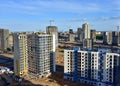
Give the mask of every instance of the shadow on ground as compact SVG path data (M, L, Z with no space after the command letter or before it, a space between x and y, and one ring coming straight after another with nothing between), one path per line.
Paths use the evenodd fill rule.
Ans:
M64 67L60 65L56 65L56 71L57 69L56 73L54 73L48 78L50 78L56 81L56 83L57 83L61 86L88 86L83 84L77 83L70 81L64 79Z
M0 66L2 66L10 68L12 71L13 69L13 64L14 66L13 61L13 59L3 55L0 55Z
M26 80L21 81L23 82L18 82L12 79L14 78L11 77L7 74L1 74L0 77L0 86L44 86L39 84L39 85L32 84L30 81Z
M39 84L39 85L32 84L30 81L27 80L23 80L22 82L19 82L15 81L11 75L4 73L5 74L0 74L0 86L44 86ZM13 65L14 67L13 58L10 58L6 56L2 55L0 55L0 66L7 67L11 69L13 72Z
M49 79L56 81L54 82L56 83L60 86L87 86L79 83L71 82L73 81L64 80L63 76L64 74L64 67L59 65L56 65L57 70L56 68L57 71L50 76L49 75ZM38 85L31 83L31 82L27 80L22 80L24 81L20 82L19 83L14 80L13 79L12 77L6 74L2 75L0 75L0 86L48 86L50 85L46 85L36 84ZM0 55L0 66L2 66L10 68L12 71L13 69L13 59L2 55ZM9 82L10 80L10 84Z

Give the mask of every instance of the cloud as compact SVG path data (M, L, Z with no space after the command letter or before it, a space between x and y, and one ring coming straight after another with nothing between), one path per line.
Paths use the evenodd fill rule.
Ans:
M117 6L120 7L120 0L111 0L112 3Z
M112 11L116 11L120 12L120 8L115 8L117 9L113 9Z
M92 22L97 23L96 21L101 22L101 21L104 23L103 21L111 22L113 20L119 20L120 18L119 13L118 13L120 10L120 0L84 0L0 0L0 9L1 15L0 13L1 22L8 21L6 22L11 21L9 22L18 21L23 23L26 25L26 22L31 22L31 21L35 22L39 22L38 23L38 25L44 26L42 25L47 24L45 25L49 24L40 20L43 19L43 20L45 19L49 20L50 19L54 19L56 23L63 24L65 23L67 25L68 22L70 26L71 25L73 24L73 27L75 24L83 22L88 21ZM16 25L16 28L17 28L18 26L23 27L25 26L20 25ZM37 25L35 25L35 26L31 28L35 28ZM15 26L11 25L11 27L15 27ZM27 26L31 26L32 24L28 25ZM112 15L117 14L114 16ZM115 12L113 10L114 8ZM32 20L30 21L28 20ZM109 21L110 19L111 21ZM115 23L117 22L113 22Z
M120 16L113 16L108 19L120 19Z
M4 12L9 13L14 13L29 14L33 14L31 15L35 14L36 15L52 13L75 13L79 14L96 13L110 13L111 9L114 9L114 11L119 11L120 9L119 10L120 5L120 1L118 0L93 0L95 1L87 0L0 0L0 11L6 13Z
M89 19L85 18L76 18L72 19L69 19L64 21L73 22L78 22L87 21Z
M72 0L68 1L62 0L55 1L57 0L33 0L35 1L31 0L23 0L25 1L21 0L23 1L19 0L6 0L4 1L0 1L0 5L1 9L6 9L4 8L8 9L12 12L21 12L25 13L23 12L33 13L33 12L37 14L41 14L42 12L45 13L52 12L56 12L60 13L58 12L67 13L65 12L74 13L83 13L96 12L100 11L100 8L98 4L92 3L84 3L81 1L75 2L75 1L73 2Z
M109 16L106 17L102 16L104 17L99 17L92 20L95 21L104 21L115 20L119 20L120 18L120 16L113 16L107 17Z

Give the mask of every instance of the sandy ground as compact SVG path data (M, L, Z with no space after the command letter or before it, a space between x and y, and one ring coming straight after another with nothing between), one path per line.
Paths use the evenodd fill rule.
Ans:
M56 64L63 66L64 66L64 52L60 52L65 50L61 49L57 48L59 49L56 49Z

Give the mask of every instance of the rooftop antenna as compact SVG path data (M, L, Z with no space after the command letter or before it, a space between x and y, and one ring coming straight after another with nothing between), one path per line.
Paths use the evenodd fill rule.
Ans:
M50 27L53 21L54 23L54 20L49 20L50 25Z

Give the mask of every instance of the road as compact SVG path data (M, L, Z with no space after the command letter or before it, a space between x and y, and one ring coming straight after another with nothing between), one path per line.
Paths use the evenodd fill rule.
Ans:
M2 66L10 68L12 71L13 69L13 58L3 55L0 55L0 66Z

